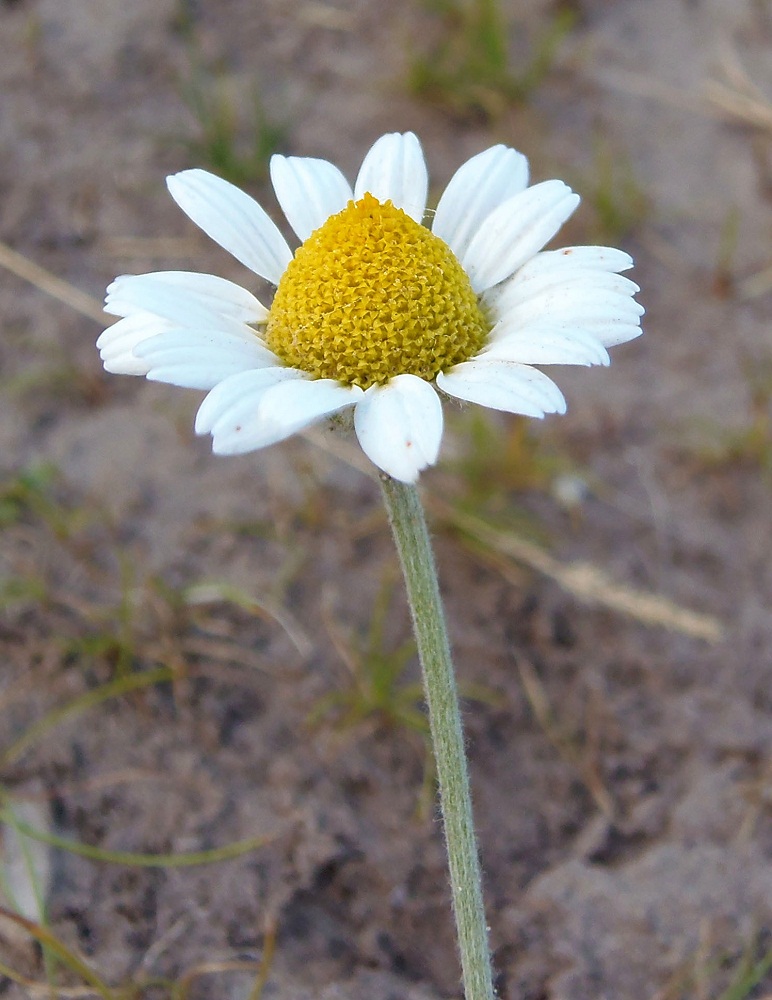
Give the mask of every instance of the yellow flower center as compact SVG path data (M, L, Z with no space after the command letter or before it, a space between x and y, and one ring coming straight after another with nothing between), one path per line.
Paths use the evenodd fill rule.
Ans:
M429 381L445 369L478 353L490 328L467 276L449 246L390 202L382 203L368 194L325 222L300 247L280 280L270 312L265 336L268 347L289 365L315 375L366 388L401 373L410 373Z

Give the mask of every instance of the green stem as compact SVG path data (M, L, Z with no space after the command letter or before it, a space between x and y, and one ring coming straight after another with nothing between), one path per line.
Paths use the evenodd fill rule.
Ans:
M402 567L422 669L437 771L449 864L452 895L466 1000L490 1000L494 997L490 956L482 893L481 874L473 823L469 782L457 691L432 549L417 488L382 475L381 486Z

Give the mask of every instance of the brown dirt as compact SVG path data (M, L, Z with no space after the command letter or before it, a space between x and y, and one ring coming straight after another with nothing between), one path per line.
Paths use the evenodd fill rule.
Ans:
M403 92L407 54L432 27L408 0L330 4L291 0L200 0L197 30L206 62L220 65L245 103L256 79L268 110L288 123L287 151L332 158L351 176L372 139L388 129L417 130L438 190L465 157L497 140L529 153L536 178L563 176L590 195L601 140L641 187L647 210L621 240L636 257L647 336L615 351L611 370L561 372L570 412L537 432L580 468L588 494L568 512L549 489L516 493L502 481L491 503L497 516L520 504L540 522L559 561L587 560L622 587L639 588L721 621L724 638L713 644L584 602L545 574L484 558L438 521L437 550L461 683L484 685L496 698L466 702L465 714L495 961L503 1000L718 999L748 947L765 953L772 932L770 482L754 461L709 466L694 452L751 423L751 372L769 363L770 283L754 278L770 266L770 133L728 120L706 99L705 82L720 78L723 52L738 51L751 77L772 96L772 20L762 0L576 0L580 20L546 83L494 126L455 119ZM366 476L304 440L238 459L215 459L190 430L197 394L102 374L94 347L97 325L0 269L0 467L6 492L22 470L50 463L57 469L44 506L23 507L1 534L0 580L36 580L48 596L13 600L0 615L0 746L9 746L48 711L120 674L169 665L176 678L64 720L4 767L5 788L57 834L114 851L192 851L266 834L266 846L214 866L152 870L94 862L60 850L49 856L48 913L52 928L112 983L201 972L189 986L193 998L248 997L251 978L242 972L202 974L207 963L260 960L272 922L277 946L263 997L426 1000L460 997L440 830L426 797L422 737L375 720L346 728L307 725L310 712L349 676L335 645L338 633L365 633L377 595L395 579L395 562L376 487ZM6 0L0 8L0 240L96 298L116 273L184 266L248 280L240 267L193 232L164 191L164 174L193 164L182 140L195 129L179 92L189 59L172 0ZM259 615L224 601L190 610L174 597L184 588L215 581L252 593L268 609ZM449 468L469 437L467 418L455 422L443 467L424 477L428 491L453 496L460 480ZM42 966L26 935L0 929L0 960L39 979ZM554 6L533 0L512 13L525 38L538 31ZM387 617L387 642L397 647L410 630L398 586ZM588 203L565 239L591 242L596 217ZM539 722L538 697L547 699L554 723ZM769 974L749 997L772 992ZM0 979L8 998L27 994Z

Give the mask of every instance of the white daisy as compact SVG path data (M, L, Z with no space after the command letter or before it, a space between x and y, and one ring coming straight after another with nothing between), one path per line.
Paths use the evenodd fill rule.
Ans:
M185 170L166 180L172 197L193 221L248 268L277 287L270 308L236 284L216 276L176 271L118 277L108 288L105 311L122 318L102 334L97 342L106 370L208 391L195 420L196 433L212 435L214 453L235 454L263 448L350 407L359 444L375 465L394 478L409 483L438 459L443 427L441 394L534 418L565 410L565 401L556 384L534 365L609 363L607 348L638 337L643 309L633 298L639 287L619 273L632 266L631 257L618 250L594 246L542 251L577 206L580 198L558 179L529 186L527 160L516 151L499 144L469 159L449 181L429 226L424 224L428 184L426 164L415 134L381 136L366 156L353 188L333 164L319 159L273 156L270 173L278 202L302 245L294 252L264 210L246 193L202 169Z

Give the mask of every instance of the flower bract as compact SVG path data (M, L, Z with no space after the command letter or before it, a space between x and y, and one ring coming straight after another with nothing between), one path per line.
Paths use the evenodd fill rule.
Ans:
M106 370L208 391L195 420L197 434L211 434L216 454L238 454L265 447L343 411L353 410L353 425L362 449L379 469L400 481L411 482L438 458L443 430L442 395L533 418L565 411L565 401L555 382L535 366L609 364L608 348L638 337L643 309L633 298L639 287L621 274L633 264L623 251L593 246L543 250L577 206L580 198L558 179L530 185L526 157L500 144L469 159L452 177L432 215L426 215L428 173L419 141L412 133L383 135L367 153L353 187L330 161L274 155L270 174L278 201L300 244L294 252L264 209L243 191L204 170L185 170L166 179L172 198L197 225L252 272L276 288L270 307L242 286L214 275L175 271L119 276L108 288L105 311L120 318L97 341Z

